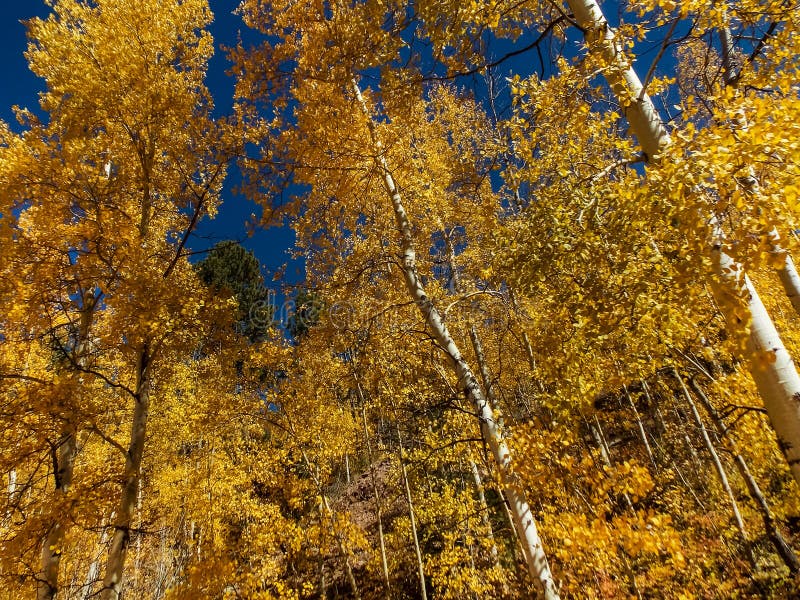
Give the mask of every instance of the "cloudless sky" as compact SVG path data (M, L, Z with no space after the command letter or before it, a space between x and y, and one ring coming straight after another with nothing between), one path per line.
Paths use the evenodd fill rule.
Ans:
M216 219L203 221L190 245L193 251L208 249L221 239L235 239L254 252L263 266L262 270L270 288L279 285L271 282L272 276L283 263L290 263L286 273L286 281L294 284L303 278L302 261L291 261L287 251L293 245L294 233L287 228L257 229L252 237L247 237L245 225L251 214L260 214L260 208L232 191L238 177L237 168L231 165L231 174L226 182L222 205ZM36 16L45 17L51 12L42 0L0 0L0 64L2 68L2 84L0 88L0 117L13 128L20 130L11 106L17 105L38 112L38 93L44 89L44 82L29 71L23 54L27 46L26 31L22 21ZM215 100L215 111L217 115L229 114L232 106L233 78L225 75L229 63L219 45L234 46L240 33L246 44L251 34L233 11L239 4L238 0L210 0L210 5L215 17L210 29L215 41L216 52L210 63L207 84Z
M196 235L190 242L190 249L194 251L206 250L219 240L235 239L254 252L264 267L263 271L269 286L277 287L279 283L271 283L272 277L284 263L289 263L283 281L292 285L303 280L303 260L290 260L288 252L294 241L294 234L289 228L257 229L252 237L247 237L245 224L252 214L260 214L259 207L233 192L238 179L238 168L232 164L223 195L223 202L218 215L214 220L205 219L200 225ZM0 0L0 58L3 74L0 90L0 117L13 127L17 126L11 106L18 105L34 111L38 111L38 94L43 88L43 82L29 71L23 54L27 44L24 26L21 21L37 16L43 17L50 13L43 0ZM240 0L209 0L215 19L209 28L215 40L216 52L210 63L207 82L215 101L216 115L230 114L234 80L225 73L229 66L226 56L219 46L234 46L240 36L246 45L256 42L258 35L246 28L238 15L232 14ZM527 75L536 68L538 61L534 52L528 52L500 65L497 73L501 78L512 73ZM641 56L637 68L643 75L659 44L651 41L636 49ZM564 49L568 55L579 51L580 33L572 29ZM490 52L492 58L497 58L515 47L514 43L500 40ZM477 93L485 95L485 85L482 77L477 75L459 83L473 86ZM603 2L611 22L617 22L619 6L618 2ZM674 58L669 51L661 64L674 69Z

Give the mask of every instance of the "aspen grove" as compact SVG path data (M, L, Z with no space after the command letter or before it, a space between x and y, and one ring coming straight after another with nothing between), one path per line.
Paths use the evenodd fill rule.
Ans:
M0 599L235 599L796 598L800 592L800 377L793 358L800 353L800 279L791 256L800 250L800 6L784 1L417 0L241 0L46 0L48 15L27 20L28 49L18 48L42 86L37 107L14 107L17 121L0 127ZM261 210L246 226L275 242L248 244L209 235L236 204L250 201ZM214 39L215 14L234 9L239 28ZM280 263L288 252L303 268L296 277L261 265ZM208 76L214 55L226 62L228 88Z

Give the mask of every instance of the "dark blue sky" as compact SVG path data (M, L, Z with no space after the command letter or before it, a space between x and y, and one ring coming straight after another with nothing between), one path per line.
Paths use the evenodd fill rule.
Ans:
M259 214L261 208L232 192L238 177L237 168L232 165L223 198L223 203L216 219L202 222L195 237L190 242L191 251L200 251L210 248L217 241L224 239L237 239L254 252L264 267L265 278L270 282L274 273L285 263L289 263L283 282L291 284L299 283L303 278L302 261L291 261L287 252L294 242L294 233L287 228L264 230L258 228L252 237L247 237L245 224L252 214ZM38 107L38 94L44 83L29 71L23 53L27 44L24 27L21 21L36 16L46 16L49 11L42 0L0 0L0 57L3 67L4 82L0 89L0 117L14 127L16 123L11 107L15 104L35 111ZM240 35L246 44L257 39L257 35L246 28L239 17L233 13L240 0L209 0L215 19L210 28L218 50L210 63L207 83L215 99L216 113L221 116L231 111L233 88L233 79L225 74L228 64L226 56L220 49L221 45L234 46ZM538 61L535 52L528 52L501 64L497 73L500 78L515 73L526 76L538 67ZM653 31L655 40L640 44L636 50L641 56L635 67L643 76L658 47L658 33ZM495 59L515 48L515 43L496 39L489 51L490 60ZM483 78L478 75L458 80L457 85L473 86L479 97L486 95ZM559 49L569 55L580 52L580 34L573 29L566 43ZM607 15L612 22L617 22L618 2L603 2ZM673 70L675 62L671 52L667 52L661 66ZM543 46L546 65L549 47ZM497 108L507 107L507 102ZM544 75L550 75L547 67Z
M270 282L274 273L283 263L292 262L286 271L286 281L295 283L302 279L301 263L297 261L291 262L286 250L294 243L294 233L288 229L257 230L252 237L247 238L245 224L252 212L259 215L259 207L231 191L237 177L236 167L232 166L218 216L213 220L205 220L198 229L198 235L191 241L191 249L197 251L209 248L217 241L224 239L237 239L254 252L264 266L263 270L268 283L273 287L279 284ZM11 107L17 105L34 111L38 110L38 94L43 88L43 81L30 72L23 54L27 45L25 28L21 21L37 16L44 17L50 13L42 0L0 0L0 62L3 66L3 84L0 88L0 117L14 128L19 129ZM246 42L249 33L238 16L231 13L239 5L239 0L209 0L215 17L211 30L218 51L210 63L207 84L214 97L217 115L229 113L232 105L233 79L224 74L229 64L219 45L234 46L240 33Z

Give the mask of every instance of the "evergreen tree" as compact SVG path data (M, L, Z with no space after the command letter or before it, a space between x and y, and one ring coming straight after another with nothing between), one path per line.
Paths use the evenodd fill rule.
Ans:
M264 340L271 323L274 310L269 301L270 290L265 287L259 264L254 254L234 241L228 240L220 242L213 247L204 260L197 264L197 270L202 281L219 293L232 295L238 303L238 309L235 327L236 331L253 342Z
M294 312L288 320L288 329L293 338L297 339L307 333L309 329L319 323L321 314L324 309L324 303L318 294L313 291L302 289L297 292L294 302Z

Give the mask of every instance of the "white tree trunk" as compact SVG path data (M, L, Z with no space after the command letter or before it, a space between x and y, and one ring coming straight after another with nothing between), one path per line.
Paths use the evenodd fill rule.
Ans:
M750 370L763 401L773 428L776 433L779 445L791 469L795 480L800 484L800 376L772 321L755 289L746 275L745 283L749 296L749 307L752 320L748 349L752 363Z
M8 475L7 496L8 496L6 512L5 512L2 523L0 523L0 528L5 528L7 524L12 518L17 492L17 473L16 469L11 469Z
M465 394L473 404L481 423L481 427L487 443L491 449L519 536L522 543L529 572L539 586L547 600L556 600L559 596L532 513L512 471L510 450L502 439L494 414L478 383L443 321L440 314L428 296L417 274L416 257L410 223L399 192L384 156L382 145L376 134L374 122L355 79L353 85L356 98L366 118L375 151L375 162L381 175L386 193L392 203L399 233L401 237L402 269L406 287L438 343L450 359L459 383Z
M41 549L40 560L41 569L37 591L37 600L50 600L56 597L58 590L58 576L66 525L64 516L60 512L63 508L55 507L54 518L50 525ZM68 418L63 426L57 448L53 448L54 477L55 481L54 504L64 499L68 493L72 483L74 466L77 455L77 424ZM98 298L93 289L84 294L82 306L79 315L79 322L75 352L75 364L77 368L85 367L88 352L90 331Z
M743 457L732 440L727 436L728 428L706 395L694 379L690 379L690 385L700 399L706 410L711 418L716 430L717 434L733 457L738 470L746 484L749 494L756 504L763 520L766 532L776 550L785 564L793 574L800 571L800 562L792 549L788 544L779 530L766 500Z
M611 68L605 69L604 74L622 106L623 112L648 159L652 160L670 141L669 135L649 96L645 93L640 79L627 60L620 43L595 0L566 0L577 22L584 29L587 42L596 45L596 49Z
M645 429L639 413L632 398L629 393L626 386L623 383L623 388L624 394L633 412L639 433L649 459L654 468L655 472L658 473L659 469L655 459L655 457L647 437L647 433Z
M403 454L403 443L399 423L396 428L398 439L398 458L401 469L402 478L410 521L411 532L416 556L421 598L427 600L427 595L426 580L424 572L424 564L421 552L417 530L414 506L407 471Z
M82 600L91 600L94 596L93 591L93 587L97 579L99 572L100 559L108 537L108 529L103 527L97 547L99 548L88 569L83 587L84 591ZM110 517L110 521L114 521L115 515L113 512Z
M778 271L779 277L785 292L797 314L800 314L800 278L790 254L781 247L778 231L774 229L768 234L773 254L784 254L784 261ZM741 67L736 59L736 53L732 36L729 27L725 25L719 29L723 67L723 79L726 86L733 88L737 87ZM758 182L751 164L748 166L749 178L753 185L751 190L754 194L758 193ZM745 129L749 126L745 113L739 113L736 120L738 129Z
M752 565L757 567L751 544L747 534L746 528L734 494L728 479L727 474L694 402L679 372L674 366L671 373L679 385L686 401L689 406L696 425L700 432L705 445L710 455L722 487L729 499L733 516L745 550Z
M387 600L391 599L391 589L382 519L382 502L378 491L375 473L375 468L371 445L369 437L366 414L366 406L360 384L356 380L356 389L362 404L361 408L362 420L368 459L369 463L369 472L373 493L378 531L383 581Z
M609 449L596 414L594 414L594 425L584 418L592 436L600 451L601 460L606 467L612 467L612 463ZM625 501L626 506L631 512L635 513L634 506L629 494L623 491L622 496Z
M740 282L744 282L749 309L752 317L748 354L751 372L778 438L778 442L796 481L800 485L800 377L752 283L739 266L715 244L714 250L718 273L733 293L739 292ZM660 149L670 143L670 138L649 96L644 92L641 82L622 51L620 44L595 0L566 0L580 26L584 29L587 40L604 58L610 67L603 72L621 103L627 120L649 160L658 155Z
M498 564L498 551L494 536L493 530L489 516L489 508L487 503L483 484L478 467L474 460L469 459L469 463L475 486L478 493L478 497L481 508L481 517L482 523L486 529L488 538L490 542L490 555L494 564Z
M787 251L786 251L783 266L778 271L781 282L785 292L791 303L796 313L800 316L800 275L797 271L791 256Z

